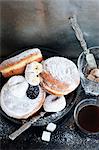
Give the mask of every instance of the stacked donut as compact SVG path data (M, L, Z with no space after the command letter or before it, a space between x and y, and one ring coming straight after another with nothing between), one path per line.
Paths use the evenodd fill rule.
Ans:
M1 107L5 113L11 117L19 119L26 119L38 111L43 106L44 110L47 112L56 112L60 111L64 109L66 105L66 100L64 96L68 94L76 89L80 82L80 79L78 71L76 65L71 61L70 60L63 57L52 57L40 63L42 59L42 55L40 50L38 49L33 49L25 51L24 52L16 56L4 61L0 64L0 71L4 77L11 77L3 87L1 91L0 99ZM49 94L46 98L46 91Z
M76 66L73 62L66 58L62 57L53 57L49 58L43 62L43 70L41 74L42 80L42 85L45 90L49 93L54 95L56 96L49 96L45 99L44 108L45 111L52 112L60 111L65 108L66 104L66 101L64 95L66 95L75 90L79 84L80 82L80 77Z
M73 62L66 58L62 57L52 57L48 59L43 62L43 72L41 74L42 80L43 78L43 82L42 84L45 89L50 93L55 95L58 96L66 95L73 91L79 84L80 83L80 79L78 71L76 66Z

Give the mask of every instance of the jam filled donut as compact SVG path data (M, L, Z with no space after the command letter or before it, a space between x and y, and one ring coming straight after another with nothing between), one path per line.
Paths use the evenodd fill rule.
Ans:
M29 84L34 86L39 85L40 81L40 76L39 75L42 71L42 64L35 61L31 63L26 66L25 73L25 77L27 81Z
M20 76L12 76L8 81L3 87L1 91L0 100L2 110L9 116L18 119L26 119L38 111L42 106L44 102L45 98L45 93L41 87L39 86L35 86L27 85L27 82L24 77ZM16 81L14 80L15 78L16 80ZM11 91L12 90L14 91Z
M36 61L40 62L42 60L42 56L41 51L37 48L33 48L35 49L30 49L23 52L18 55L15 56L4 61L0 64L0 71L4 77L8 77L13 75L22 74L24 72L25 66L29 63L34 62L32 61Z
M80 78L76 65L70 60L66 58L62 57L53 57L49 58L47 60L43 61L43 70L41 74L42 80L42 85L47 92L57 96L67 95L68 94L74 90L76 89L80 82Z
M47 112L56 112L60 111L64 109L66 105L66 101L64 96L58 97L54 95L50 95L48 96L47 96L43 105L44 110Z

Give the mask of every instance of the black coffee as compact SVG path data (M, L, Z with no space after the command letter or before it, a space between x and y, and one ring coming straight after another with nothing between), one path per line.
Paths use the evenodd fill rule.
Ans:
M99 107L94 105L88 105L84 107L79 111L78 116L78 122L81 127L86 130L90 132L99 132Z

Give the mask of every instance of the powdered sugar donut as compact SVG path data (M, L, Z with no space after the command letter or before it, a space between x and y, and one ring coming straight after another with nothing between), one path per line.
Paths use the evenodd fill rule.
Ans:
M35 61L31 63L26 66L25 73L28 73L26 72L31 73L35 73L35 75L37 75L41 73L42 71L42 64Z
M50 95L48 96L47 96L43 105L44 110L47 112L56 112L60 111L64 109L66 105L66 100L64 96L58 97L54 95Z
M8 89L11 93L13 95L17 97L23 97L25 95L29 85L28 84L28 83L23 76L17 75L19 76L14 76L9 79L7 83L9 88Z
M42 71L42 64L39 63L34 61L34 62L31 63L26 66L25 73L25 77L28 83L34 86L39 85L40 81L40 76L39 75Z
M18 80L13 80L13 83L11 78L3 87L1 91L0 98L1 107L4 112L9 116L17 119L26 119L38 111L42 106L44 102L45 98L45 93L41 87L39 86L38 85L39 89L38 96L36 98L32 99L28 97L26 91L25 92L26 88L24 91L24 87L20 86L23 84L21 82L17 82ZM25 93L20 96L16 95L19 93L20 95L21 91L23 93ZM13 90L14 89L15 90L11 92L10 86ZM12 88L13 84L14 86L14 88ZM24 79L22 78L20 77L20 79ZM17 84L17 83L18 83L18 87ZM15 85L16 83L16 87ZM19 89L20 87L20 91ZM22 87L22 91L21 89Z
M7 77L15 75L22 74L24 72L25 68L26 65L34 61L41 62L42 60L42 56L41 51L37 48L32 48L34 49L30 49L23 52L15 56L3 61L0 65L0 71L4 77Z
M39 75L37 76L36 77L35 73L27 73L29 72L25 73L25 77L28 83L31 85L35 86L40 84L40 76Z
M58 96L66 95L70 93L71 92L76 89L80 82L80 76L77 69L76 65L70 60L66 58L62 57L52 57L44 61L43 62L43 73L42 71L41 76L43 80L42 84L45 90L50 93Z

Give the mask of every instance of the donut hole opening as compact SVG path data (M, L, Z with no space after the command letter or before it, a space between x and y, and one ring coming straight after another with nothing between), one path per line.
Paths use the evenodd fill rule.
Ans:
M52 102L57 100L59 98L57 97L56 97L52 99Z

